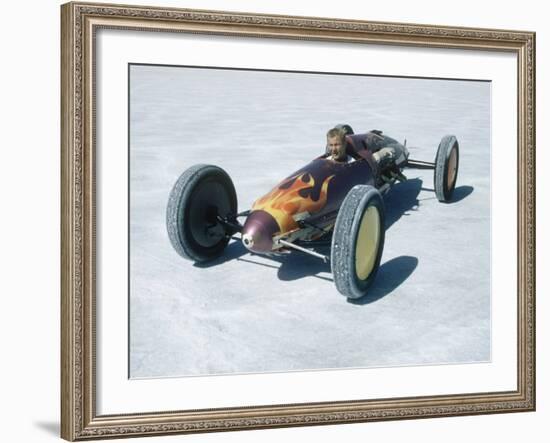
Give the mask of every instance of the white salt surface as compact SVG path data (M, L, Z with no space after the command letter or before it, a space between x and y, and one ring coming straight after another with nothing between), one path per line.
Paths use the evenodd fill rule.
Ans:
M141 66L131 67L130 110L130 377L156 377L404 365L470 363L490 360L490 82L407 79ZM199 162L223 167L234 180L241 211L283 178L324 151L325 132L337 123L348 123L359 133L376 128L401 141L406 138L412 159L433 161L441 136L455 133L460 143L460 170L453 203L443 205L434 197L432 171L406 170L409 181L398 185L386 196L387 226L385 247L377 279L368 296L352 304L336 291L329 267L316 258L299 254L273 259L249 254L239 242L231 242L222 257L209 265L198 266L181 258L170 246L165 227L166 202L173 183L185 169Z

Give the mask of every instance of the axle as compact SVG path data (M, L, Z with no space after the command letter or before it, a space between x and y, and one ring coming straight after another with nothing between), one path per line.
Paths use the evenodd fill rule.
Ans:
M405 167L413 168L418 169L435 169L435 163L416 160L408 159L406 165L405 163Z

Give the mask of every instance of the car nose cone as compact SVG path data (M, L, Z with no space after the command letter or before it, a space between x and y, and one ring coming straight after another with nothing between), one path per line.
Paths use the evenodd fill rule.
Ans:
M279 227L275 219L267 212L262 210L258 210L252 212L248 217L244 225L242 233L242 241L244 246L249 250L253 252L264 253L271 251L273 244L273 235L279 231Z
M242 235L242 240L244 245L249 249L252 249L254 245L254 238L252 234L247 234L249 233Z

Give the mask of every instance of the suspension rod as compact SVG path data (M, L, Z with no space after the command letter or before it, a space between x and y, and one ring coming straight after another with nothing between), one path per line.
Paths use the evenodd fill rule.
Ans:
M321 259L323 262L327 263L331 260L330 259L329 257L322 254L320 254L306 248L304 248L293 243L280 239L279 238L278 242L283 245L300 251Z

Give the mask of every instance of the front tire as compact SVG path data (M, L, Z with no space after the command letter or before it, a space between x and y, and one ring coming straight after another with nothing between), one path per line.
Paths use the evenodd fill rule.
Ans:
M358 185L351 189L341 205L336 221L332 240L331 257L331 263L334 282L339 292L349 299L356 299L364 296L375 278L380 264L385 238L385 214L383 201L380 192L372 186Z
M441 202L450 202L455 188L458 172L459 162L459 145L455 135L446 135L440 142L436 156L434 176L434 187L437 198Z
M175 250L184 258L198 262L204 262L220 256L229 241L230 232L217 220L218 215L223 218L237 213L237 200L235 188L228 174L222 169L216 166L199 164L192 167L183 172L172 188L167 207L166 222L169 239Z

